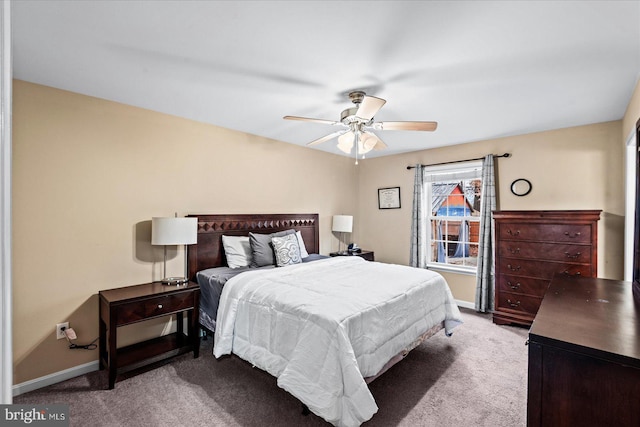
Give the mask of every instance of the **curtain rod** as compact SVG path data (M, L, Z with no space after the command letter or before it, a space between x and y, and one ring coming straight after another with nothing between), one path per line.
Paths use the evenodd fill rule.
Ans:
M481 157L477 158L461 160L445 162L438 163L426 165L420 165L424 167L427 166L433 166L459 163L471 161L482 160L484 159L484 157ZM500 157L507 158L511 156L511 154L509 153L505 153L501 155L493 155L494 158L502 158ZM409 170L415 168L415 166L406 166L407 170Z

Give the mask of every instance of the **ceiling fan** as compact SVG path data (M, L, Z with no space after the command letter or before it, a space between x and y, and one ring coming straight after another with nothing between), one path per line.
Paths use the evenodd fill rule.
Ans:
M342 110L339 121L310 118L295 116L284 116L283 118L289 120L295 120L342 126L344 128L310 142L306 145L311 146L322 143L337 137L338 139L337 147L346 154L350 154L355 145L355 151L356 163L359 155L363 158L366 153L372 150L381 150L388 147L372 130L391 130L434 131L437 127L437 122L417 121L399 121L377 122L373 121L374 116L387 101L377 97L367 95L362 91L354 91L349 93L349 98L356 106Z

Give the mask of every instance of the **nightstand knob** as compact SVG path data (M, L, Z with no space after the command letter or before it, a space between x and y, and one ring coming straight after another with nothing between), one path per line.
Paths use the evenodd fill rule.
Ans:
M158 304L158 309L162 309L163 307L163 305L162 304Z

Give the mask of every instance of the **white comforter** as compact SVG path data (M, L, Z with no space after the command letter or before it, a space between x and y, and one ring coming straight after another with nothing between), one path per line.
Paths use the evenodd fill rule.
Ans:
M397 265L368 262L359 257L336 257L329 259L269 270L243 273L226 282L221 297L215 334L214 356L219 357L232 352L278 378L278 385L307 405L311 411L337 426L356 426L373 417L378 408L363 378L377 374L387 361L399 353L422 333L444 320L446 333L463 321L446 282L439 274L426 270Z

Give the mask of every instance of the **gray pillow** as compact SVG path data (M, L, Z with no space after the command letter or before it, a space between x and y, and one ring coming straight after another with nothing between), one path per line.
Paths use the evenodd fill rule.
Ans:
M273 247L271 240L272 237L279 237L291 234L295 234L295 230L292 229L270 234L263 234L249 233L249 239L252 255L251 267L260 267L270 265L275 265L275 257Z

